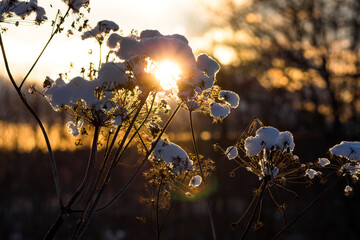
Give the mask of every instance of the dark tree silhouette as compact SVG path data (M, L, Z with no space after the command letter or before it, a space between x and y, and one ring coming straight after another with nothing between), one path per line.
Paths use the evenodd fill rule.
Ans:
M334 131L346 126L355 134L360 130L356 125L360 111L360 80L360 2L356 0L257 0L241 5L236 4L234 0L229 0L225 11L221 13L230 25L234 32L239 32L249 40L237 38L227 43L236 50L240 59L240 66L255 77L265 86L272 88L284 88L296 94L301 100L301 104L296 106L299 109L314 112L331 123Z

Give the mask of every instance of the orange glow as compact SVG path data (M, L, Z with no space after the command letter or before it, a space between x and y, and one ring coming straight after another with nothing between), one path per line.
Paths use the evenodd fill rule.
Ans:
M176 62L169 60L164 60L160 62L159 62L155 70L154 71L155 76L160 82L161 87L165 90L172 90L177 89L177 82L180 78L181 71L179 66Z

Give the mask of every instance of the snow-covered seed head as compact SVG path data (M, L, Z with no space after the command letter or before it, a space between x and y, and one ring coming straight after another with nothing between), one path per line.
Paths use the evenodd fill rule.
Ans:
M238 94L235 93L231 91L225 90L221 90L219 94L219 100L223 100L232 108L237 108L239 104L240 99L238 95Z
M262 127L257 130L255 138L251 136L245 139L245 146L246 154L251 157L256 155L260 153L264 149L270 150L277 149L281 151L287 151L292 152L295 145L293 141L293 137L291 133L287 131L283 132L279 132L276 128L270 127Z
M330 164L330 160L326 158L319 158L318 160L318 164L322 167L324 167Z
M338 144L331 148L329 150L331 154L339 157L343 157L348 159L352 161L356 161L359 162L360 160L360 142L355 141L353 142L343 141L339 144Z
M179 146L166 140L167 139L160 139L154 148L151 158L158 161L163 161L167 164L174 174L183 173L189 170L193 170L193 163L189 158L186 152ZM153 141L152 145L155 144L156 139L155 141Z
M199 186L200 185L202 181L202 177L198 175L194 176L193 176L189 183L190 188L191 187L195 187L194 188Z
M84 122L83 119L80 119L80 120L73 122L75 121L69 121L66 125L67 128L69 133L72 134L73 137L76 137L80 135L80 131L82 127Z
M316 176L321 176L322 174L322 172L314 170L315 169L307 169L305 172L305 176L310 177L308 178L312 179Z
M231 160L237 157L238 153L237 147L235 146L231 146L226 149L225 154L228 158L230 160Z

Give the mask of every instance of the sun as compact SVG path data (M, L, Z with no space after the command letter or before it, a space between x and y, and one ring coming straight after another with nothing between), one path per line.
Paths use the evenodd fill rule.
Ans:
M154 72L156 79L158 79L162 88L166 91L171 90L175 90L179 87L177 87L177 82L180 78L181 70L178 64L175 62L171 60L163 60L157 64L157 66Z

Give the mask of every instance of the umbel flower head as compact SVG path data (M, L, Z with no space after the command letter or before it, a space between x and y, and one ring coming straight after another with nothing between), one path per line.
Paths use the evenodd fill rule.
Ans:
M213 59L205 54L200 54L196 59L188 43L188 41L184 36L176 34L172 35L163 35L155 30L145 30L138 36L123 37L113 32L107 40L107 44L119 59L119 62L112 61L102 64L97 73L96 79L90 81L82 77L76 77L67 83L61 78L54 81L48 77L44 83L46 90L44 95L55 111L65 110L70 112L77 117L83 118L85 122L100 126L117 126L124 121L127 115L143 96L154 92L160 100L165 101L170 99L186 103L189 110L194 111L198 109L209 113L216 119L222 119L229 114L231 108L238 107L239 97L235 92L221 90L220 87L214 85L215 77L220 65ZM115 23L103 20L99 22L95 28L83 34L84 40L91 35L102 40L111 31L115 31L119 28ZM160 71L162 66L169 67L173 62L178 64L178 68L170 68L180 75L173 77L167 77L174 81L172 89L166 89L159 79L164 77L164 73ZM67 2L74 4L74 0Z
M128 86L129 82L127 76L124 72L125 67L123 63L104 63L99 71L97 80L89 81L81 77L77 77L73 79L67 84L61 77L55 81L50 81L47 77L46 82L53 82L50 88L45 91L45 97L55 111L66 110L74 113L88 122L99 126L108 125L114 123L119 123L119 117L122 118L121 121L125 119L127 110L125 107L125 102L116 101L116 95L125 94L124 91L129 90ZM123 89L122 91L118 91L118 89ZM138 99L134 99L135 103Z
M353 192L353 188L350 186L350 182L356 183L359 181L360 173L360 142L352 142L344 141L336 145L329 149L330 156L330 160L326 158L319 158L318 163L318 168L327 168L331 170L335 170L339 175L345 177L348 183L345 187L344 192L346 196L350 196Z
M78 13L82 7L86 7L88 6L90 1L88 0L62 0L74 11L72 12Z
M240 149L244 149L245 153L249 160L249 161L241 159L237 162L249 171L257 175L260 179L267 178L271 181L285 182L288 177L292 179L299 176L299 171L301 171L300 165L297 156L292 155L295 146L292 135L289 131L281 132L276 128L268 126L269 127L262 127L257 130L255 136L248 136L243 143L244 145L239 146ZM230 160L236 159L238 156L237 148L236 145L228 148L225 153Z
M237 169L243 168L257 176L261 182L260 186L254 192L254 197L249 206L240 219L232 224L233 228L236 228L237 224L242 221L250 208L254 208L252 214L256 213L258 217L256 221L253 214L248 225L249 227L254 220L254 229L260 229L264 224L260 221L261 209L261 202L266 192L268 192L272 200L277 207L280 213L285 217L285 205L281 200L278 189L281 189L296 195L297 194L288 188L286 183L299 183L298 179L304 179L305 173L305 168L301 166L299 159L293 152L295 146L292 133L286 131L282 132L275 128L270 126L263 127L259 120L254 119L249 125L247 130L242 134L237 142L223 151L227 158L239 165L234 170L230 172L230 176L234 176ZM276 191L278 197L274 197L273 191ZM221 149L218 144L214 147ZM258 127L258 130L254 133Z
M18 16L24 19L33 13L36 15L35 20L36 23L39 24L46 20L47 20L46 14L44 8L39 6L37 0L23 1L17 1L19 0L12 1L8 1L4 0L6 1L0 1L0 22L4 21L4 19L11 17L14 15Z
M136 64L142 64L143 59L149 59L158 63L167 60L171 60L177 63L180 69L181 75L179 80L177 80L177 84L179 91L178 95L182 99L186 99L195 95L196 92L200 92L209 89L213 86L215 76L220 67L216 61L204 54L199 55L196 60L192 50L188 44L188 40L183 36L178 34L170 35L162 35L158 30L145 30L138 36L123 37L115 33L110 36L107 42L108 45L120 59L131 63L132 70L135 76L146 76L146 67L141 66L137 68ZM139 81L144 81L147 79L136 79Z
M183 173L185 172L193 169L193 161L190 160L186 152L179 146L173 143L172 143L165 139L159 139L159 140L154 148L153 152L150 158L157 161L164 161L174 174ZM155 144L155 140L154 142L151 144Z

